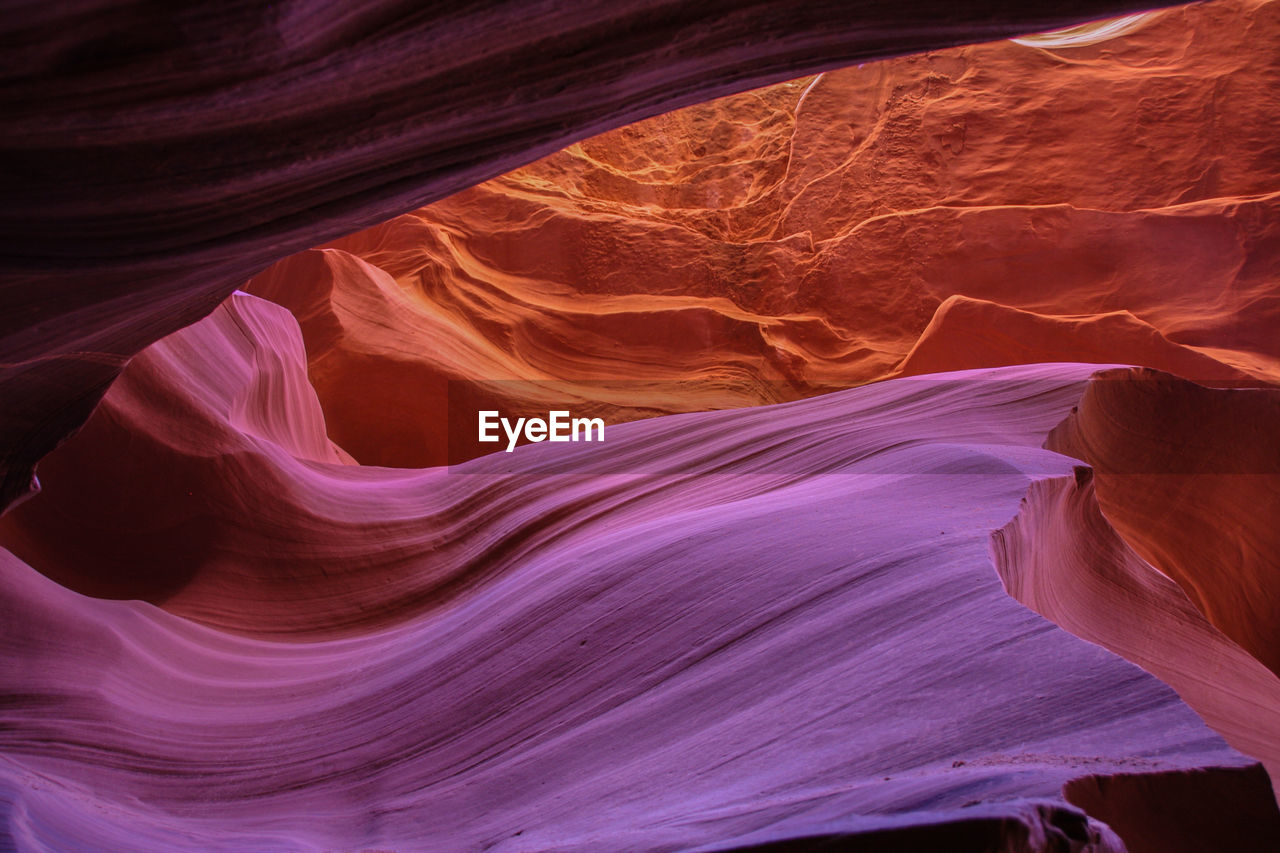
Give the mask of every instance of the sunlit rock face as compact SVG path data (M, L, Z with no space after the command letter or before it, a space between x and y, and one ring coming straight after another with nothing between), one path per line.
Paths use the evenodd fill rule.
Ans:
M0 509L32 490L34 464L82 423L126 361L145 346L209 313L248 278L278 259L421 206L607 129L711 98L865 60L1049 29L1148 6L1150 0L1059 0L1031 5L1011 0L806 3L799 11L791 0L744 0L732 4L629 0L601 5L590 0L407 4L401 0L371 0L341 11L319 3L209 0L163 4L144 0L9 4L0 18L0 153L5 157L0 212Z
M86 195L119 186L121 164L155 150L128 141L148 97L177 146L153 167L184 202L168 207L142 183L108 231L69 193L32 207L25 283L102 280L80 300L22 303L4 433L40 439L4 446L7 481L76 423L93 381L120 374L81 430L41 461L42 490L0 516L0 851L395 851L960 850L1043 853L1270 851L1280 845L1279 513L1280 147L1275 134L1280 2L1214 3L815 73L845 60L1014 32L1015 11L906 5L903 19L868 32L844 4L692 10L669 26L642 2L589 20L527 5L515 26L505 5L403 21L375 5L318 23L303 7L233 8L193 67L154 47L145 15L104 17L106 31L138 30L116 53L55 32L51 9L27 11L50 46L21 53L73 107L71 79L98 69L121 149L72 168ZM555 406L608 420L605 442L483 446L474 440L479 410L542 415ZM429 206L419 204L622 120L782 77L778 67L813 74L600 134ZM449 77L409 43L431 31L434 63L489 33L485 56ZM84 241L53 264L37 236L65 216L84 226ZM136 234L135 256L88 269L106 233ZM188 74L244 98L200 100ZM156 61L172 76L112 89ZM583 68L578 30L610 58ZM211 58L235 35L231 79ZM500 87L504 60L534 89Z
M1002 41L851 67L688 108L582 142L536 163L318 251L285 260L252 282L249 290L292 308L303 324L312 374L335 440L365 464L409 466L452 461L489 449L467 444L473 422L449 425L442 389L525 414L560 399L615 422L664 413L777 402L895 375L1042 361L1142 364L1210 383L1280 377L1274 282L1280 265L1280 138L1274 131L1280 3L1225 3L1183 8L1145 16L1121 37L1047 48Z

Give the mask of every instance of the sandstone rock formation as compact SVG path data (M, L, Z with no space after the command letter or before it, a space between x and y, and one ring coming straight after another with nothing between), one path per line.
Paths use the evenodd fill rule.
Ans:
M826 833L918 844L976 837L1033 850L1124 850L1113 831L1061 803L1060 786L1083 775L1247 767L1251 759L1226 746L1166 685L1099 647L1077 640L1007 597L986 556L988 532L1016 513L1024 492L1069 472L1075 461L1036 446L1084 391L1091 365L1030 366L902 379L779 406L656 418L615 427L608 444L524 447L453 468L409 472L316 460L314 421L264 429L244 400L253 382L214 395L215 381L244 378L197 353L220 338L269 356L251 359L276 373L288 350L274 305L245 296L134 362L78 437L80 471L113 464L110 448L132 447L176 472L170 484L148 471L113 492L143 520L175 502L168 486L186 486L202 507L182 540L163 543L174 565L195 567L184 586L159 590L155 605L81 597L5 553L1 639L6 667L1 771L12 839L38 850L53 837L84 849L553 849L746 847ZM13 549L46 574L58 559L81 572L150 560L151 535L86 519L105 559L63 546L53 525ZM38 528L54 486L5 517L6 530ZM184 446L161 415L171 410L187 419L183 433L217 437Z
M1092 384L1075 413L1052 433L1046 446L1089 462L1095 468L1099 503L1108 518L1142 557L1174 581L1210 622L1274 671L1280 674L1280 530L1275 523L1280 507L1280 394L1276 389L1215 390L1149 372L1106 374L1106 380Z
M983 0L961 6L940 0L912 0L898 4L761 0L687 3L629 0L604 7L580 0L417 6L394 0L373 0L340 14L319 3L213 2L158 4L142 0L10 4L0 23L0 151L6 164L0 185L0 387L6 405L0 423L0 508L30 491L34 463L82 423L125 361L153 341L204 316L250 276L275 260L438 199L600 131L713 97L867 59L1047 29L1151 5L1137 0L1058 0L1032 8L1012 0Z
M1280 340L1274 286L1280 269L1280 144L1273 125L1280 3L1230 2L1153 13L1120 39L1048 50L1006 41L938 51L838 70L691 107L599 136L386 224L279 263L248 287L290 308L301 320L313 378L336 440L363 463L406 467L460 460L488 450L469 441L476 425L451 423L445 391L525 415L559 401L615 422L674 412L778 402L896 375L1043 361L1143 364L1209 383L1280 380Z
M853 849L1132 853L1274 850L1280 842L1280 537L1280 298L1279 0L1225 0L1026 35L1138 4L1082 0L1043 12L996 0L972 4L586 3L149 5L138 0L77 1L6 9L0 79L5 170L0 191L0 738L0 851L752 851ZM608 420L605 442L525 444L503 453L475 439L479 410L526 417L561 408ZM37 458L43 490L26 491Z

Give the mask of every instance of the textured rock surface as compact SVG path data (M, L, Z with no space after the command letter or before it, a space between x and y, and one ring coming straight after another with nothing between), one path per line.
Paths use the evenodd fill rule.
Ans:
M1279 2L1233 0L816 74L845 61L979 39L1085 15L1084 3L1047 13L990 6L805 4L488 4L438 11L381 0L354 8L245 2L171 7L97 0L7 8L1 56L0 207L0 505L22 492L33 461L81 422L111 376L122 373L82 429L40 463L45 489L0 517L0 851L896 849L1132 853L1275 849L1280 831L1273 780L1280 771L1278 393L1280 265ZM538 415L553 407L609 419L606 444L542 444L477 458L476 410ZM800 72L808 76L610 131L424 208L424 203L620 122Z
M0 23L0 153L6 165L0 184L0 459L0 508L29 490L32 465L82 422L127 358L148 344L208 313L247 278L281 257L420 206L603 130L701 100L861 60L1034 31L1148 5L1140 0L1065 0L1031 7L1009 0L957 4L928 0L894 4L760 0L682 4L637 0L601 5L572 0L432 6L385 0L340 10L314 1L157 4L148 0L77 0L73 2L10 4Z
M1074 415L1052 433L1047 446L1089 462L1096 469L1098 501L1110 521L1146 560L1175 581L1208 620L1276 672L1280 674L1280 529L1275 522L1280 515L1280 393L1273 389L1211 389L1147 371L1110 374L1108 380L1092 384Z
M995 562L1010 595L1075 634L1103 646L1138 664L1178 690L1183 699L1235 746L1261 759L1274 776L1280 769L1280 678L1211 625L1175 583L1141 560L1106 521L1096 501L1091 471L1080 467L1074 477L1035 483L1020 516L993 536Z
M547 396L618 422L661 413L778 402L898 374L1045 361L1143 364L1207 382L1280 378L1275 282L1280 273L1280 148L1273 126L1280 83L1280 3L1226 2L1158 12L1121 39L1045 50L1007 42L950 49L835 71L692 107L599 136L394 221L277 265L248 288L291 308L302 320L314 380L336 440L362 462L411 467L483 451L466 443L474 424L450 436L447 411L427 403L445 386L519 414L546 409Z
M898 400L911 389L936 389L934 380L862 389L859 406L811 425L801 409L743 410L724 426L709 414L610 427L606 445L540 445L521 455L498 453L479 470L512 473L494 484L464 466L405 471L352 466L324 439L313 392L303 383L289 383L303 368L295 324L286 312L265 300L239 293L210 318L155 345L132 363L84 428L48 460L45 490L0 519L0 543L49 577L87 594L142 599L219 628L282 637L311 637L350 632L431 611L494 574L519 565L570 530L609 529L602 508L616 500L630 513L689 489L700 503L726 500L705 476L682 486L680 473L740 462L761 472L759 489L912 438L1038 446L1081 395L1087 370L1027 416L1008 406L1009 425L997 428L981 420L966 434L965 403L957 401L916 426L909 418L924 399ZM966 394L1035 395L1034 382L954 381ZM547 498L563 486L581 492L575 501ZM647 438L618 443L636 429ZM893 473L909 474L913 464L903 462Z
M79 597L3 552L1 746L10 835L31 849L472 849L672 849L834 833L899 831L914 839L985 831L1041 840L1018 849L1121 849L1107 830L1048 802L1075 776L1247 764L1156 678L1046 622L1005 595L987 557L988 533L1013 515L1029 485L1069 472L1074 461L1035 446L1081 395L1091 365L1030 366L899 380L780 406L659 418L615 427L606 445L524 447L453 468L406 472L297 457L302 446L315 456L315 421L263 427L248 406L227 406L254 385L212 358L182 360L222 337L276 372L295 344L278 327L276 306L245 296L134 362L86 429L68 443L83 471L110 464L99 419L134 431L112 447L166 446L174 484L194 491L215 534L165 546L174 566L199 568L181 589L164 591L163 607ZM83 518L104 555L147 561L146 535ZM155 475L118 485L118 499L146 519L173 501ZM168 394L188 395L180 430L145 408ZM10 531L59 497L53 485L3 519ZM25 556L44 572L63 544L46 535ZM174 613L250 633L313 639L291 644L217 632ZM71 565L92 572L95 556L78 552ZM185 446L174 434L216 437ZM356 623L365 631L325 639Z

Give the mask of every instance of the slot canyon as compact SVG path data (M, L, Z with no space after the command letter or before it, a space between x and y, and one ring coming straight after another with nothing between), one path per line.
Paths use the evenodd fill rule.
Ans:
M1219 0L1180 6L1113 0L781 4L775 0L484 3L14 0L0 12L0 630L0 851L362 851L960 851L964 853L1268 853L1280 843L1280 0ZM575 439L543 438L570 417Z

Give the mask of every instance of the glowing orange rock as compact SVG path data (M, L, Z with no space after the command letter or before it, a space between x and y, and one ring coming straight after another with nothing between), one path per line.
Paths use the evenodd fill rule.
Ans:
M782 401L906 373L1050 360L1147 365L1205 381L1280 380L1280 305L1273 296L1280 255L1280 150L1269 109L1280 3L1230 2L1156 12L1116 39L1046 48L1003 42L938 51L827 73L689 108L586 140L541 161L331 245L324 263L289 259L251 283L249 289L290 306L301 318L313 377L336 439L362 461L401 466L476 454L441 407L423 402L443 386L521 416L557 397L613 423L658 414ZM317 317L343 313L342 335L331 335ZM336 307L316 309L313 285ZM336 248L365 262L340 261Z

